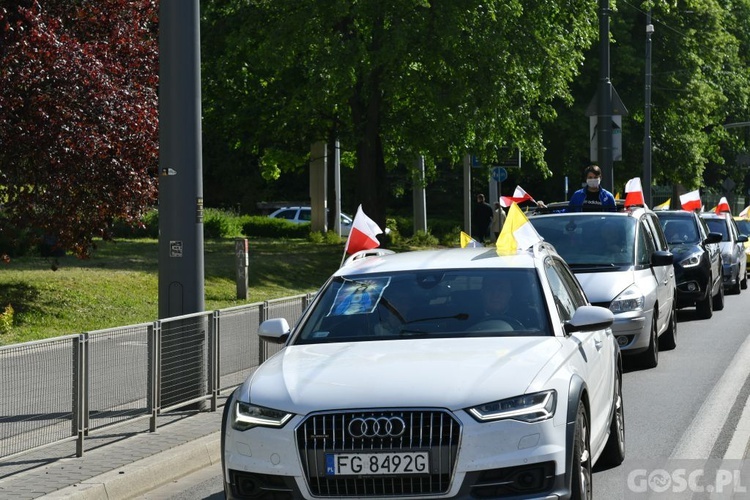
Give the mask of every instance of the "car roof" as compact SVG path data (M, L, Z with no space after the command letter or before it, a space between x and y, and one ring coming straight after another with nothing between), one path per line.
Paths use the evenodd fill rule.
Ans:
M336 271L333 276L359 275L375 273L420 270L458 269L505 268L534 268L536 256L531 250L518 252L517 254L505 256L498 256L496 249L492 247L481 247L477 248L460 248L429 250L421 250L368 257L354 261ZM553 248L547 244L539 244L539 251L549 254L555 253Z
M694 212L690 211L682 210L659 210L654 212L658 216L665 215L679 217L690 218L694 218Z

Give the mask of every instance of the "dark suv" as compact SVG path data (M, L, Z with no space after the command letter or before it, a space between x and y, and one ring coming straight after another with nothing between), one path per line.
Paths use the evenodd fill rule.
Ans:
M722 310L724 306L724 294L722 282L722 264L721 251L719 247L722 237L721 233L710 232L705 222L696 212L680 210L664 210L656 212L670 249L674 256L677 307L682 308L695 306L699 316L706 319L711 318L714 310Z

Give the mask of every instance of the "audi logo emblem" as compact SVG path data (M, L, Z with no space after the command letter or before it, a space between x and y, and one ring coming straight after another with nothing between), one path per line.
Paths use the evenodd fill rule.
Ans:
M349 435L354 438L381 438L390 437L394 438L402 436L406 429L406 422L401 418L396 416L394 417L372 417L364 418L358 417L351 420L348 426Z

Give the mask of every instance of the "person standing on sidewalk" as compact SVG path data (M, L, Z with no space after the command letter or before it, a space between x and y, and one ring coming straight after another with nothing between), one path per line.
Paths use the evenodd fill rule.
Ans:
M476 197L476 204L473 211L473 232L472 237L478 242L483 243L488 239L494 214L492 207L485 201L484 195L480 193Z

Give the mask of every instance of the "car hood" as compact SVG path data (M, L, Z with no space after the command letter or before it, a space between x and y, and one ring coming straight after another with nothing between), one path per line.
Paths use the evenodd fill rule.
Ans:
M674 262L678 263L688 256L700 252L704 250L695 244L676 244L674 245L670 245L669 249L672 253L674 257Z
M240 389L240 399L271 408L304 414L315 410L380 407L442 407L454 410L525 393L540 371L561 348L561 341L554 337L497 337L489 338L432 339L337 343L288 346L260 366Z
M575 273L589 300L593 304L601 304L610 302L631 285L633 284L635 278L633 269L631 268L626 271L606 272L602 273L594 272L585 272Z

